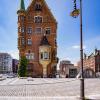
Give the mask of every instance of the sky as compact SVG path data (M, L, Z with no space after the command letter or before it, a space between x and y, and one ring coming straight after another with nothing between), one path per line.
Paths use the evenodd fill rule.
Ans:
M79 17L77 18L72 18L70 15L70 13L73 9L73 0L45 0L47 3L51 11L55 17L58 23L57 35L58 51L58 56L60 60L69 60L73 62L71 63L76 63L80 58L80 22ZM18 58L17 39L18 38L17 33L17 13L16 13L19 7L20 0L0 0L0 52L7 52L11 54L13 58ZM83 36L84 52L88 54L91 54L94 50L96 48L100 49L100 0L83 0ZM26 9L31 0L24 0L25 2ZM77 0L77 6L79 9L79 0Z

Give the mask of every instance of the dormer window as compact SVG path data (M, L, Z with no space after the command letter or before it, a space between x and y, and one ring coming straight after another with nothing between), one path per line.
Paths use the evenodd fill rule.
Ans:
M40 3L37 3L35 6L35 11L42 11L42 7Z
M40 16L35 16L34 18L34 22L37 23L42 23L42 17Z

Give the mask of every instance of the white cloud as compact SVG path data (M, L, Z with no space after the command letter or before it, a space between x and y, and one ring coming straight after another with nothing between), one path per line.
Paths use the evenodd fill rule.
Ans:
M14 58L17 59L19 59L19 51L18 50L15 50L7 52Z
M72 48L75 49L80 49L80 45L73 45ZM86 49L86 46L83 46L83 49Z

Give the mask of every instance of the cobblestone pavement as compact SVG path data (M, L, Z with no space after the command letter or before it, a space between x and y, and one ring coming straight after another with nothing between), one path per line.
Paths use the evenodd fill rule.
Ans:
M34 81L28 81L27 79L23 79L13 78L12 79L8 79L1 81L0 82L0 100L19 100L17 99L24 100L79 100L78 97L79 99L80 91L80 80L76 79L46 79L36 78L32 80ZM87 98L95 99L96 100L100 100L100 79L85 79L85 93Z

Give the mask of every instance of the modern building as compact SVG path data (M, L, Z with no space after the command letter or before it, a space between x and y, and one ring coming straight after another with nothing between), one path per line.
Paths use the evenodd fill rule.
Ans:
M50 77L57 71L54 71L58 68L56 68L57 64L57 41L56 43L57 35L57 24L56 20L50 10L45 0L32 0L27 9L25 9L24 0L20 0L20 7L18 11L17 10L18 18L18 46L20 59L22 56L26 56L26 57L29 61L28 68L27 66L28 76L35 77Z
M0 53L0 74L3 74L12 73L12 58L10 54L6 53Z
M15 59L12 59L12 70L14 74L17 74L18 70L18 68L19 60Z
M84 77L88 77L89 78L94 77L99 75L100 77L100 50L95 49L95 51L88 56L89 55L84 54L83 64L84 68ZM81 67L80 60L78 63L78 67L80 68Z
M69 78L75 78L77 74L77 67L73 66L75 65L71 63L72 62L68 60L64 60L62 62L61 60L59 67L60 69L59 73L60 71L60 77L63 77L66 78L64 77Z

